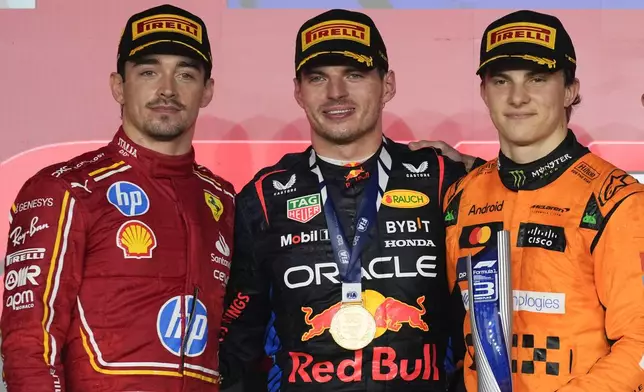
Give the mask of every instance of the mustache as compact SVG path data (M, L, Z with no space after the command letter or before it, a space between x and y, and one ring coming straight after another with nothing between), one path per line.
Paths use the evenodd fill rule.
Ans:
M150 102L145 106L151 109L153 109L159 107L172 107L172 108L177 110L181 110L185 109L185 105L184 105L180 102L174 99L167 99L169 100L159 98Z

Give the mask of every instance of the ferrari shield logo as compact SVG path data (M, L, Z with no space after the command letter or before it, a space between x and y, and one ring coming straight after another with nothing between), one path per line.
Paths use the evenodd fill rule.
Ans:
M220 199L215 195L209 191L205 190L204 191L205 200L207 205L210 209L212 213L215 220L218 221L223 213L224 207Z

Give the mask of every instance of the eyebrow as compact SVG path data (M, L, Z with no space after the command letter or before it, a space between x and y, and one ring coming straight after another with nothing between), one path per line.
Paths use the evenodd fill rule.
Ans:
M303 70L303 75L307 76L313 75L328 76L328 74L323 71L319 68L312 68L307 70ZM344 72L342 72L346 75L347 74L356 72L361 73L366 73L370 70L364 70L357 67L351 66L345 66Z
M527 76L529 77L533 77L539 75L549 76L550 75L548 72L541 70L533 70L528 72ZM490 74L490 77L502 77L507 79L511 79L509 75L504 71L499 71Z
M177 65L177 67L181 68L185 67L192 68L196 70L201 70L200 63L199 63L195 61L188 61L182 60L184 61L180 61Z
M160 63L157 58L145 56L140 58L135 58L131 60L134 64L134 67L144 65L159 65ZM201 69L199 63L195 61L189 60L183 60L177 63L177 68L191 68L197 70L197 71Z
M139 57L131 59L129 60L133 62L135 67L137 66L144 65L157 65L161 63L156 58L152 57L146 57L148 56L144 57Z

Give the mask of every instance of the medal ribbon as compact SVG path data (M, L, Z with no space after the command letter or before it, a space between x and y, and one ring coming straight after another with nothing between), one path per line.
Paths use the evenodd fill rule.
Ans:
M341 224L338 218L334 204L327 192L326 183L319 169L314 151L312 151L311 160L312 171L317 174L323 203L323 207L327 224L335 261L338 268L339 274L344 286L350 285L356 288L359 292L347 292L343 289L343 302L359 301L361 297L361 256L366 244L370 239L369 233L377 219L377 212L381 203L382 196L389 177L383 166L391 169L391 158L383 145L379 158L377 168L371 172L365 190L365 194L358 208L355 233L353 243L349 244Z

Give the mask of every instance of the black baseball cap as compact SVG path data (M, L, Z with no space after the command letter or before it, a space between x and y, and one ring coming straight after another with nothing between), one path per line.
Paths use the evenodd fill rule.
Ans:
M332 9L314 17L305 22L299 30L296 39L295 67L296 75L304 65L353 63L364 68L379 68L387 71L389 67L386 47L381 35L374 22L370 17L363 13L341 9Z
M554 16L527 10L520 10L504 16L490 24L486 29L481 40L480 53L480 62L476 74L483 75L485 70L490 64L501 65L500 62L516 64L526 63L532 67L536 66L552 72L562 69L569 69L574 76L576 68L576 57L574 47L571 39L560 20Z
M166 4L145 10L130 17L125 27L118 47L117 66L118 71L122 73L126 61L136 57L153 54L172 54L186 56L203 62L208 79L212 69L212 55L206 27L202 19L187 11L171 5Z

